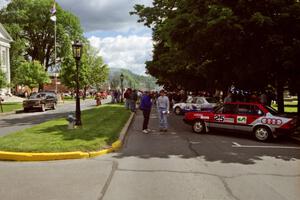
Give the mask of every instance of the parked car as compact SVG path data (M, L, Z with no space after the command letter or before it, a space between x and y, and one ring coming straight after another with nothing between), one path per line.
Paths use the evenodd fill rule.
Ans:
M213 111L207 112L190 112L185 114L184 121L192 126L193 131L196 133L203 133L207 132L211 129L218 129L232 131L253 133L256 139L260 141L266 141L272 138L275 138L282 134L287 134L292 133L296 129L297 123L297 117L288 117L285 115L279 115L276 110L270 107L262 105L258 103L247 103L235 102L233 103L226 103Z
M24 112L26 112L30 110L40 110L43 112L47 109L54 109L54 111L57 107L57 98L55 93L49 92L42 92L38 93L35 93L31 95L28 99L23 101L23 104Z
M177 103L173 105L173 110L176 115L185 114L183 113L194 111L203 111L212 110L219 105L216 99L212 97L208 97L198 96L196 97L192 97L188 98L186 103Z

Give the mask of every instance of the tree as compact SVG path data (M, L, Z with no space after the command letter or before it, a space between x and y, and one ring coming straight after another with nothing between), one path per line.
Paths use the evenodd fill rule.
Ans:
M299 74L299 62L287 56L289 52L298 52L300 36L300 3L296 0L278 0L274 1L266 0L257 1L239 0L185 0L181 1L177 0L168 1L154 0L152 8L136 4L134 14L138 15L140 22L153 29L154 51L153 60L146 63L148 72L157 78L158 82L170 88L201 89L213 89L219 87L224 90L233 82L238 86L248 89L257 90L264 88L269 84L276 86L279 112L283 112L283 89L290 82L297 82L300 75L291 76L290 71Z
M108 77L108 68L106 64L104 64L103 59L97 55L97 51L91 47L87 41L85 41L83 52L79 68L79 80L81 89L86 89L91 86L98 87L106 81ZM63 83L70 88L75 88L76 84L76 66L74 58L70 55L64 59L60 75Z
M0 88L3 88L7 86L7 82L5 73L0 69Z
M33 61L31 62L25 61L21 63L21 64L16 70L16 75L15 80L16 84L21 85L25 85L29 87L31 89L45 83L50 83L50 79L47 72L45 72L44 67L38 62L40 61Z
M15 75L14 70L20 63L18 58L23 55L26 60L37 60L44 65L46 72L50 66L54 66L54 23L50 19L51 15L50 10L52 8L53 0L12 0L7 6L0 11L0 22L3 24L14 39L12 46L12 55L11 53L12 62L13 76ZM65 11L58 5L56 6L57 12L57 57L59 61L71 53L70 48L71 41L83 38L83 33L78 18L69 12Z

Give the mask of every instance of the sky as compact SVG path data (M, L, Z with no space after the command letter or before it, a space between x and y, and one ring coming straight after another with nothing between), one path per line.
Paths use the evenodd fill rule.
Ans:
M143 25L144 24L137 23L137 16L132 16L128 13L133 10L134 4L142 4L150 6L152 5L152 0L55 0L64 10L70 11L74 14L79 17L85 34L92 46L99 50L99 54L110 67L128 69L137 74L145 74L145 61L152 59L152 41L151 30ZM7 2L7 0L0 0L0 8L4 6Z

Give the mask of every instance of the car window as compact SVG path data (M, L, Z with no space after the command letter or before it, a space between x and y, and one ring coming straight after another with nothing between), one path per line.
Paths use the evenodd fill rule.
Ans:
M239 105L238 110L238 114L251 114L251 106L249 105Z
M260 110L258 106L253 105L252 107L251 105L251 114L256 115L264 115L264 113L261 109Z
M273 115L278 115L278 111L271 107L267 106L264 107Z
M196 103L199 104L204 104L204 100L201 98L197 98L197 99Z
M207 102L210 103L217 103L217 99L212 97L206 97Z
M236 114L237 112L237 105L233 104L225 104L223 110L222 114L223 113L224 114Z

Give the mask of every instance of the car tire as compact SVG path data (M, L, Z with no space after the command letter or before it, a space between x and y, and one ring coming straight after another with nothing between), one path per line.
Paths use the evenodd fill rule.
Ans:
M259 126L255 128L254 131L254 135L256 140L263 142L270 141L268 140L272 139L272 135L271 131L268 127L264 126Z
M176 115L180 115L182 112L181 108L180 107L176 107L174 110L174 112Z
M53 110L56 110L57 108L57 103L54 103L52 107Z
M202 121L196 120L198 121L194 121L193 126L192 125L193 132L197 133L198 134L205 133L206 131L205 123Z
M46 111L45 104L42 104L41 107L41 111L44 112Z

